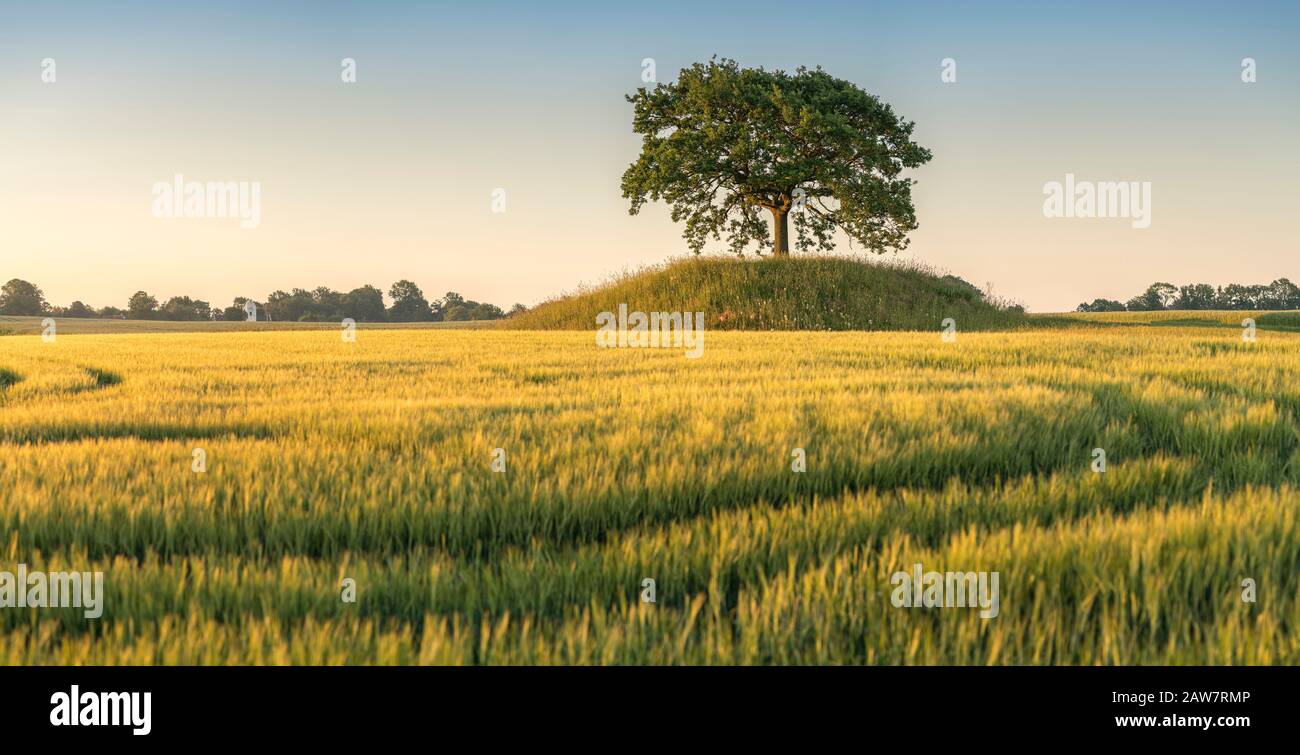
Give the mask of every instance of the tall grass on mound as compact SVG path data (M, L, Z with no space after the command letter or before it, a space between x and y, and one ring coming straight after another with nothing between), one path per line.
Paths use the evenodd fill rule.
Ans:
M617 312L620 304L626 304L629 311L703 312L708 329L735 330L938 330L945 318L953 317L959 330L1001 329L1020 325L1026 320L1022 311L986 299L977 289L957 279L941 277L916 266L872 263L841 257L806 257L798 258L766 258L756 261L725 258L692 258L617 277L607 284L543 303L531 311L502 322L500 327L516 329L594 330L596 316L602 312Z

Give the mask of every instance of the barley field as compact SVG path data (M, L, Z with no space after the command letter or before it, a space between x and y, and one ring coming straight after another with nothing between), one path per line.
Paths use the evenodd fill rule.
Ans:
M1009 332L965 333L944 344L936 332L709 332L700 360L673 349L597 349L591 332L360 330L354 344L329 331L110 333L0 337L0 568L103 570L104 616L88 621L78 609L0 609L0 664L1269 664L1300 663L1300 334L1261 326L1256 343L1244 343L1231 315L1192 324L1140 324L1132 318L1057 319ZM920 562L926 569L1000 572L1000 616L984 620L971 610L896 608L889 576ZM355 579L356 602L340 599L343 579ZM1106 451L1106 472L1092 471L1094 447ZM646 578L656 580L656 602L640 600ZM1243 602L1241 582L1257 583L1257 602ZM795 448L806 451L806 472L791 471ZM206 472L192 470L194 449L205 451Z

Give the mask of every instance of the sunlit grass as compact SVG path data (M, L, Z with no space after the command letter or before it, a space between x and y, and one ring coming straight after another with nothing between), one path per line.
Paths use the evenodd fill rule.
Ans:
M1292 663L1300 661L1300 532L1300 335L1262 330L1254 344L1227 328L1156 325L960 333L956 343L942 343L937 332L707 333L703 358L687 360L680 349L597 349L592 332L362 330L353 344L328 331L77 335L0 337L0 567L103 569L107 594L103 618L89 622L75 609L0 609L0 662L29 663ZM1000 571L1002 615L989 621L963 610L907 610L891 606L889 575L918 561L933 569ZM357 580L357 603L339 600L343 577ZM645 577L657 582L657 604L638 600ZM1256 579L1258 603L1242 603L1240 582ZM1106 474L1089 469L1096 447L1107 450ZM190 471L194 448L207 451L207 472ZM794 447L807 452L806 473L789 468ZM506 472L490 469L495 448L505 449Z

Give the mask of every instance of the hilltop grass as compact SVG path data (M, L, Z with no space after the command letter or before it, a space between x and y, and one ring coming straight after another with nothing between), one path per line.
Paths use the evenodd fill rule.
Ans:
M498 327L528 330L593 330L599 312L617 312L621 303L631 311L704 312L706 328L713 330L938 330L945 318L953 317L962 331L1004 329L1025 324L1024 313L986 301L975 288L914 266L865 262L844 257L798 257L749 260L714 257L690 258L620 276L603 285L540 304L532 310L500 322Z
M583 663L1192 664L1300 663L1300 335L1267 332L1250 345L1228 330L1174 326L1076 327L962 334L951 344L934 333L717 333L697 360L672 349L599 349L582 333L418 330L362 331L350 345L331 332L243 332L11 337L0 345L0 568L104 570L104 617L88 622L77 609L0 609L0 663ZM973 611L900 609L890 605L890 574L920 561L926 569L1001 572L1001 614L983 621ZM657 603L639 602L644 578L657 580ZM1258 603L1241 601L1241 579L1257 581ZM356 579L357 603L339 600L344 577ZM807 451L807 472L790 470L794 448ZM190 470L195 447L207 451L207 472ZM1097 447L1108 453L1104 475L1089 468ZM505 473L490 469L496 447L505 450Z

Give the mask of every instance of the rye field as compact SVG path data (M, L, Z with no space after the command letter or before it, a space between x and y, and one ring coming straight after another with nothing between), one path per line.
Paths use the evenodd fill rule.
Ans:
M708 332L702 359L685 359L681 349L597 349L591 332L363 328L349 344L334 330L62 334L52 344L22 333L0 337L0 565L104 571L104 613L90 621L77 609L0 609L0 664L1292 664L1300 662L1300 340L1289 314L1262 321L1256 342L1243 342L1238 312L1181 323L1118 317L1045 318L1008 332L961 332L952 344L932 332ZM928 569L999 572L1001 613L894 607L889 576L917 563ZM793 449L804 449L806 472L792 472ZM656 601L642 602L644 579L655 579ZM344 579L355 580L356 602L340 598ZM1245 578L1257 585L1256 602L1242 601ZM1095 448L1106 452L1106 471L1093 471ZM194 472L195 449L203 451L206 471Z

